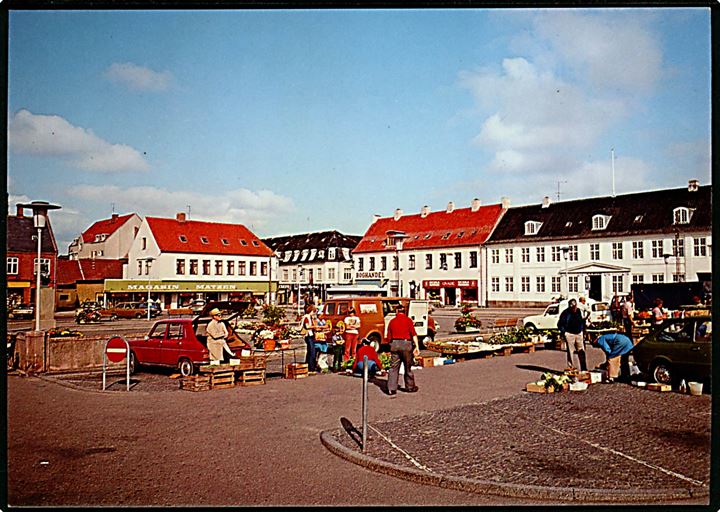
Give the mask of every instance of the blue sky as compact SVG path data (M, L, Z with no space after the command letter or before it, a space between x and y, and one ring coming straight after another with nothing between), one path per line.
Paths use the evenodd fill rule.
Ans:
M116 212L169 217L188 210L191 219L243 223L262 237L331 229L363 235L374 213L389 217L397 207L416 214L424 204L441 211L451 201L463 208L475 197L490 205L508 196L513 206L540 202L545 194L555 199L559 180L562 199L611 194L611 148L615 149L616 193L683 186L693 177L710 184L710 14L708 9L645 9L122 11L14 11L9 14L8 187L11 213L17 201L48 200L64 207L50 215L63 254L71 240L95 221Z

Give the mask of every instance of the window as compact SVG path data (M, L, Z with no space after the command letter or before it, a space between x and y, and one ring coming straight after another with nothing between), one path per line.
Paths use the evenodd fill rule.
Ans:
M561 250L560 246L552 246L551 249L551 261L556 262L562 261L561 260Z
M328 280L330 281L334 281L335 279L335 268L331 268L328 268Z
M505 291L508 292L512 292L514 291L514 287L513 278L512 276L507 276L509 277L505 277Z
M678 207L673 210L673 224L688 224L692 215L692 211L685 207Z
M614 260L618 260L623 259L623 246L622 242L613 242L612 245L612 257Z
M441 253L440 256L440 269L443 270L447 270L448 267L447 262L447 254L443 253Z
M545 247L543 246L540 246L536 247L536 256L537 262L544 262L545 260Z
M513 263L513 248L506 248L505 251L505 257L506 263Z
M707 241L706 237L702 237L698 238L694 238L693 241L694 252L694 256L698 257L703 256L707 256Z
M491 286L492 292L499 292L500 290L500 282L499 277L492 277L491 280Z
M569 276L568 279L568 286L569 290L567 290L571 293L577 293L579 290L579 276L575 275L573 276Z
M624 276L622 275L613 275L612 278L612 290L614 294L620 294L624 292L624 286L623 282L624 280Z
M241 276L245 276L246 274L246 262L244 261L238 261L238 275Z
M635 284L643 284L644 282L644 275L642 274L632 274L632 283Z
M205 275L210 275L210 272L211 262L208 258L208 260L203 260L202 263L202 274Z
M143 264L142 260L138 260L137 263L137 271L138 275L142 275L143 271ZM36 259L35 261L35 266L36 264Z
M380 259L380 270L383 271L387 270L387 257L385 256L381 256Z
M374 271L375 269L375 257L369 257L369 271Z
M459 251L454 254L454 268L458 269L462 267L462 255Z
M607 226L611 217L606 215L599 214L592 217L592 230L604 230Z
M329 248L328 251L328 259L333 260L335 260L336 256L336 248Z
M663 241L661 240L653 240L651 244L652 252L652 257L655 258L661 258L663 254Z
M364 272L364 258L360 257L359 259L358 257L358 271L362 272L363 270Z
M578 261L578 246L576 245L571 245L569 246L568 255L568 259L571 261Z
M472 268L477 268L478 264L477 253L477 251L471 251L470 254L470 258L469 267Z
M19 266L19 258L17 257L8 257L7 260L7 271L6 271L8 275L17 275L19 272L18 268Z
M180 242L185 243L189 242L188 241L187 237L184 235L179 235L178 237L180 241Z
M223 271L223 261L219 260L216 260L215 263L215 274L218 275L222 275Z
M235 271L235 262L231 260L230 260L228 261L227 262L227 275L234 275Z
M664 281L664 274L658 273L654 274L652 274L652 282L655 283L663 283Z
M560 276L552 276L551 279L551 292L554 293L559 293L560 291L561 284L561 280Z
M344 281L351 281L352 279L352 272L350 267L346 267L343 271L343 277Z
M543 276L537 276L536 279L536 291L541 293L545 292L545 277Z
M632 255L633 259L643 259L644 257L644 245L643 241L633 241L632 244Z
M590 259L594 261L598 261L600 258L600 244L598 243L591 243L590 246Z
M249 275L253 276L257 275L257 262L253 261L251 261L249 265Z
M684 249L684 239L680 238L675 238L677 239L673 239L673 255L677 257L683 257L685 256Z
M524 234L527 235L533 235L537 234L542 224L541 222L535 221L526 221L524 225L525 226L525 230Z
M432 261L432 254L426 254L425 261L426 261L425 266L426 269L431 269L433 268Z
M673 273L673 282L685 282L685 274L683 273L679 274L675 273Z
M289 269L283 269L282 276L283 281L287 282L288 280L289 282Z
M260 272L261 276L267 276L268 274L268 263L266 262L261 262L260 268Z
M449 238L451 233L450 232L446 232L442 237L443 240L445 240Z
M142 250L146 250L147 248L147 238L143 236L141 240L142 244L141 246Z
M242 239L240 239L240 242L242 246L246 246L248 245L246 240Z
M491 262L495 264L499 263L499 249L492 249L491 252Z
M308 282L312 282L313 280L313 269L309 268L311 269L307 269ZM304 278L304 270L302 270L301 273L301 278Z
M189 274L192 275L197 275L198 273L198 260L196 259L193 259L189 260Z
M521 259L523 263L529 263L530 261L530 248L526 247L522 247L524 248L521 248Z
M408 269L411 270L415 270L415 264L416 266L415 259L415 255L409 255L408 258Z
M229 241L226 239L222 238L221 241L222 245L228 246L229 245Z
M323 279L323 269L318 267L316 277L316 281L321 282Z
M530 277L528 276L522 276L521 279L521 292L530 292Z
M177 324L173 323L168 326L168 330L167 337L170 339L174 339L183 340L183 328L182 324Z
M252 245L255 247L259 247L259 242L256 240L252 240Z
M185 259L177 259L176 262L176 275L184 275L185 273Z
M297 282L298 280L298 274L297 269L293 269L293 276L292 278L294 282Z

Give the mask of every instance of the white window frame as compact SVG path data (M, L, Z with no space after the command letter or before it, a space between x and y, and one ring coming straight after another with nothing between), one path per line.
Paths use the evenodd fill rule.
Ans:
M632 253L633 259L643 259L644 257L644 243L641 239L640 241L633 241L632 244Z
M514 292L514 281L513 276L506 276L505 279L505 292Z
M569 293L577 293L579 290L579 276L575 275L571 275L573 276L568 276L568 289Z
M598 214L592 217L592 226L591 230L594 231L601 230L605 230L608 224L611 217L606 215Z
M530 292L530 276L521 276L521 292L527 293Z
M686 207L678 207L673 210L673 224L677 225L680 224L689 224L693 211Z
M496 293L500 292L500 281L499 277L491 277L491 290Z
M591 243L589 247L590 249L590 260L593 261L599 261L600 259L600 244L598 243Z
M19 257L7 257L7 265L6 269L7 275L19 275Z
M529 263L530 261L530 248L528 247L522 247L521 250L521 261L524 263Z
M545 250L545 246L539 246L537 247L536 248L536 258L537 262L545 262L545 255L546 251Z
M693 239L693 251L694 256L699 257L707 257L707 237L698 237Z
M622 260L624 255L623 246L623 242L612 242L612 259L615 260Z
M544 293L545 291L545 276L536 276L536 291L540 293Z
M526 221L524 225L525 230L524 234L528 236L536 235L539 231L542 225L542 222L536 221Z

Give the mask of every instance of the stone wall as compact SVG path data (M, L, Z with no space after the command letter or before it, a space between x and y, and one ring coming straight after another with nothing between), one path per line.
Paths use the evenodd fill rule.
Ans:
M101 370L103 366L103 355L107 337L90 336L85 337L47 338L44 332L31 331L19 334L17 338L16 348L19 358L18 369L29 372L64 372L86 370ZM108 367L125 367L126 361L124 360L120 363L108 363Z

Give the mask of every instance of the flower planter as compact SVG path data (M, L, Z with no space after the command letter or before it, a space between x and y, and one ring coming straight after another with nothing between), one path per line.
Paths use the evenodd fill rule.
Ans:
M268 351L275 350L276 343L274 339L265 339L263 343L264 350Z

